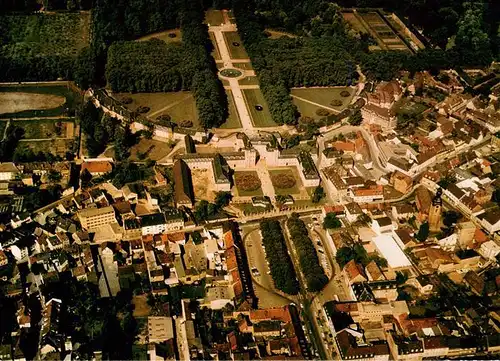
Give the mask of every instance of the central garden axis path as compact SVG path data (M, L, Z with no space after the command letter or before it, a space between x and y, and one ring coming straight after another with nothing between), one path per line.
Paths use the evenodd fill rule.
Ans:
M250 59L231 59L230 52L225 40L223 32L237 32L236 25L229 23L227 16L224 16L225 23L219 26L209 26L209 31L213 33L219 50L224 67L220 70L231 68L239 70L245 76L251 76L255 75L254 71L239 69L233 65L233 63L242 62L250 62ZM235 78L221 76L229 83L229 86L233 95L235 104L237 110L242 124L242 129L249 130L255 129L245 101L244 96L238 81L239 77Z

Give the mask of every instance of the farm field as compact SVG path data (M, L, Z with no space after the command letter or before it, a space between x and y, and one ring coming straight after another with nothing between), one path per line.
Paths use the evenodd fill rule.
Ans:
M155 38L163 41L167 43L178 43L182 41L182 34L180 29L171 29L173 30L169 30L152 34L147 35L136 40L139 41L146 41Z
M228 99L228 117L226 121L220 128L226 129L241 128L241 122L234 102L234 98L232 94L231 90L226 90L226 94Z
M25 15L8 15L0 17L0 32L2 35L2 51L4 54L15 55L17 51L29 49L30 53L35 53L39 56L51 55L56 54L70 56L76 56L80 50L89 44L90 12L81 12L79 13L57 13Z
M30 119L26 120L12 120L11 125L20 127L24 129L24 139L38 139L61 138L74 138L74 129L75 129L73 121L69 121L65 119Z
M299 194L300 192L301 183L300 179L296 173L290 168L282 168L280 169L276 169L268 170L276 195L290 195ZM295 181L293 185L287 188L280 186L280 182L278 181L280 177L284 177L292 179Z
M245 197L262 196L263 194L261 186L255 190L245 190L241 189L244 177L252 177L260 180L256 171L235 171L234 175L234 179L236 194L236 196Z
M36 86L30 85L0 86L0 119L24 118L41 117L54 117L73 113L82 101L82 96L64 85L48 85L49 83Z
M146 159L157 161L161 159L170 153L171 149L171 144L151 139L146 139L141 137L139 143L135 144L130 150L130 160L134 161L138 161ZM139 153L143 154L145 157L140 160Z
M319 87L317 88L291 88L291 95L295 96L307 101L308 100L326 107L334 109L339 112L343 110L348 106L352 99L356 91L352 88L346 87ZM333 105L330 103L334 100L338 100L342 101L342 105L338 106ZM349 91L349 96L345 97L340 96L342 91Z
M189 120L193 121L193 127L199 126L198 117L195 101L191 93L192 92L183 91L179 92L153 93L138 93L134 94L128 93L114 93L113 97L119 101L122 101L126 98L131 98L133 102L124 105L134 112L139 106L146 106L150 108L150 110L142 115L154 120L159 116L165 114L170 115L173 121L178 123L184 120Z
M246 104L252 118L252 121L255 127L272 127L277 125L272 119L268 106L260 89L243 89L242 91L245 98ZM260 111L255 108L259 105L264 109Z
M209 25L216 26L218 26L224 23L224 18L222 10L218 10L211 9L206 11L205 16L205 23Z
M224 32L224 37L232 59L246 59L249 57L246 51L243 46L242 40L237 32ZM235 45L236 43L240 45L239 46Z

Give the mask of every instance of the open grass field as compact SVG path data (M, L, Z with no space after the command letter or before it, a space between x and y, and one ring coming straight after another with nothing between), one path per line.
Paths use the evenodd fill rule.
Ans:
M316 114L316 110L321 108L315 105L304 101L297 98L292 98L293 103L296 105L301 116L305 116L310 117L316 120L322 119L326 117L324 116L320 116Z
M236 32L224 32L224 37L232 59L246 59L249 57L244 47L241 39L238 33ZM239 46L235 45L239 43Z
M146 41L155 38L163 41L167 43L178 43L182 41L182 34L180 29L173 29L165 31L164 31L147 35L136 40L139 41Z
M0 17L0 34L2 34L2 48L0 52L8 56L14 57L27 52L41 57L49 55L57 54L61 56L76 56L80 50L89 44L90 12L82 12L78 13L57 13L25 15L7 15Z
M317 88L294 88L291 90L291 94L304 100L308 100L315 103L322 105L326 107L335 109L339 112L343 110L348 106L352 99L356 91L352 88L346 87L319 87ZM338 100L342 101L342 106L337 106L330 104L334 100ZM342 91L349 91L349 96L345 97L340 96Z
M172 149L171 144L151 139L152 140L141 138L139 142L133 146L130 150L130 160L134 161L138 161L143 160L146 158L152 160L157 161L168 155ZM138 154L143 154L145 158L141 158Z
M259 82L258 77L254 76L249 76L247 77L243 78L237 82L239 82L239 85L260 85Z
M11 125L17 126L23 128L25 132L24 135L24 139L39 139L62 138L74 138L74 122L62 119L30 119L28 120L12 120ZM56 127L59 122L60 127Z
M290 168L283 168L277 169L268 170L276 195L290 195L299 194L300 192L301 183L300 179L296 173ZM295 183L292 187L286 188L282 188L278 186L276 179L281 175L295 178Z
M227 129L241 128L241 122L235 105L234 98L232 94L231 90L226 90L226 94L228 99L228 113L229 113L228 117L226 121L220 128Z
M23 147L30 148L36 153L40 151L43 152L49 152L56 155L64 156L68 151L70 152L74 150L74 144L77 140L69 139L59 139L44 140L40 141L35 141L32 139L24 139L20 141L18 147Z
M245 98L246 104L252 118L253 124L257 127L272 127L277 125L272 119L268 106L260 89L244 89L242 91ZM259 111L256 108L257 104L263 107L263 110Z
M205 23L209 25L216 26L218 26L224 23L224 19L223 12L219 10L210 9L205 12Z
M241 186L242 178L246 176L250 176L254 177L259 178L258 175L256 171L235 171L233 178L234 178L235 188L236 192L236 196L245 197L252 196L262 196L263 194L262 189L260 186L258 189L251 191L241 189ZM238 186L240 183L240 187Z
M42 84L40 85L26 85L0 86L0 119L24 118L39 117L48 117L59 116L74 112L82 101L82 96L64 85L50 85Z
M215 37L216 36L212 33L214 32L209 32L209 36L212 43L213 47L211 54L212 57L216 60L220 60L222 59L220 53Z
M138 93L134 94L128 93L114 93L113 97L120 101L127 97L132 99L131 103L125 105L130 109L134 111L141 106L146 106L151 109L146 113L144 115L154 121L159 116L165 114L169 114L174 122L179 122L183 120L189 120L193 121L193 127L197 127L199 124L195 101L191 93L191 92L182 91L180 92L150 93Z

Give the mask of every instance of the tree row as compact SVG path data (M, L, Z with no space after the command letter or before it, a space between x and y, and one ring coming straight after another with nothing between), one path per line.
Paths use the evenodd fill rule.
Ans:
M296 274L289 254L287 248L280 223L275 220L265 220L260 223L260 229L264 246L266 253L266 258L268 262L271 274L276 288L288 294L296 295L299 291L299 286Z
M324 270L320 264L316 250L312 241L309 237L307 228L304 222L298 218L298 214L294 214L287 220L287 226L291 236L292 241L298 254L299 262L307 284L308 290L312 292L319 292L328 282L328 278L324 272Z

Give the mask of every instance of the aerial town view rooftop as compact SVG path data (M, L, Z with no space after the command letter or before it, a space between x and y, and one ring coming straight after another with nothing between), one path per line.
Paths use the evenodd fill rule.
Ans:
M500 2L496 0L463 1L453 0L337 0L206 0L0 0L0 360L53 360L365 360L500 359Z

